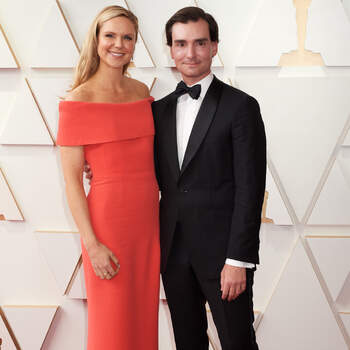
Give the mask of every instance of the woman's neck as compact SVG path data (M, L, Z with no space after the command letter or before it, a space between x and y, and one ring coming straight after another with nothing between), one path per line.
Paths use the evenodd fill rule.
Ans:
M117 93L123 91L124 87L125 77L122 71L122 68L112 68L104 65L100 65L96 73L90 79L91 82L96 85L96 86L100 91L102 90Z

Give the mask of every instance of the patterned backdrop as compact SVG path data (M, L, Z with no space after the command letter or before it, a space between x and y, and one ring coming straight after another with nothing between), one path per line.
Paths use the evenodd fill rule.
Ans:
M267 184L261 230L261 264L257 269L254 290L255 326L260 350L345 350L350 348L350 62L350 0L130 0L124 1L90 0L0 0L0 326L1 350L76 350L86 348L87 315L79 236L66 204L57 148L55 144L58 116L57 104L69 86L85 33L95 14L106 5L117 4L130 8L139 18L140 34L130 75L145 82L156 99L172 91L179 79L165 44L164 26L167 19L178 9L185 6L199 6L212 13L219 23L220 33L219 55L215 58L213 71L220 79L247 92L257 98L260 104L268 138L268 161ZM159 333L160 350L175 350L168 307L162 291L160 296ZM221 349L208 308L209 334L212 350Z

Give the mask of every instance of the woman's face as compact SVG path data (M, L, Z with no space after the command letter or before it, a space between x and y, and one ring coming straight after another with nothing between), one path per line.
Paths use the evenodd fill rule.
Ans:
M136 34L134 25L129 19L124 16L119 16L104 22L100 29L98 37L98 45L97 49L100 59L100 63L115 68L121 68L125 65L130 62L135 48Z

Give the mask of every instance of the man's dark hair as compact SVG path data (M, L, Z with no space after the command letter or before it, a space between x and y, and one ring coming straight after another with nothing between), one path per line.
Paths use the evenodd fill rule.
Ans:
M168 46L172 46L172 28L174 24L179 22L182 23L187 23L190 21L196 22L200 19L202 19L208 23L210 36L210 40L214 42L219 42L218 33L218 27L217 23L213 17L213 16L206 12L202 9L197 7L185 7L176 12L171 18L167 21L165 29L166 33L167 43Z

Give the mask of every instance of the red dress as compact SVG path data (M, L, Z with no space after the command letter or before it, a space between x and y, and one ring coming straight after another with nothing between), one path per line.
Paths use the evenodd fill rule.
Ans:
M159 235L159 194L154 169L153 143L154 129L151 107L152 97L129 103L100 103L69 101L61 101L59 107L60 114L57 144L66 146L83 145L86 159L90 165L93 175L90 191L87 198L91 222L98 240L111 249L120 262L120 272L110 280L103 280L95 275L89 258L83 244L82 251L88 302L88 350L158 350L158 319L160 258Z

